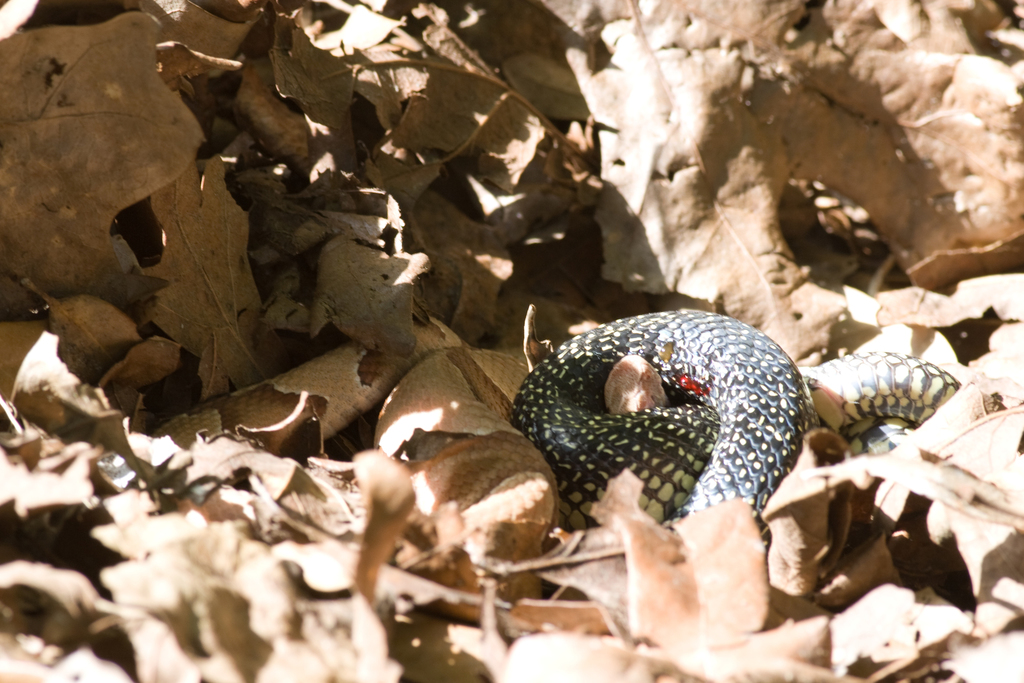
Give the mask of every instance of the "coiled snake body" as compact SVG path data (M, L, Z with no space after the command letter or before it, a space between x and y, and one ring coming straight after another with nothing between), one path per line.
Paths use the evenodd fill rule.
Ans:
M513 406L513 423L543 452L559 480L562 511L570 527L590 526L589 510L611 478L627 467L645 482L640 505L657 520L671 520L733 497L743 497L759 512L793 465L806 431L820 423L815 402L831 427L865 417L900 417L919 424L958 388L956 380L939 368L919 359L893 354L872 354L845 358L801 373L785 352L762 332L733 318L700 311L676 311L638 316L606 324L569 340L536 367L523 384ZM604 411L603 387L614 364L626 356L640 356L658 371L672 406L615 416Z

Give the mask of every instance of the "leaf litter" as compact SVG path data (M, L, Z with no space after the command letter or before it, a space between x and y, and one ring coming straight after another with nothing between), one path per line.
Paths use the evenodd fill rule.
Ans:
M1024 585L1020 275L1024 204L1020 12L986 0L967 4L826 2L644 3L543 2L411 3L146 1L129 13L116 4L92 13L12 0L0 7L0 61L6 98L0 106L0 335L3 339L0 522L0 672L20 680L225 681L856 681L1018 681ZM641 480L624 471L592 511L601 526L571 533L552 469L508 421L518 385L545 347L610 319L687 305L721 311L762 327L803 364L864 347L915 353L945 364L965 385L954 399L887 456L852 456L844 439L825 430L809 433L796 468L765 510L770 546L742 503L724 504L663 528L638 509Z

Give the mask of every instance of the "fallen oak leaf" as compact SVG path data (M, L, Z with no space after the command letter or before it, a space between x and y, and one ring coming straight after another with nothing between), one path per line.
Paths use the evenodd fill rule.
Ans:
M0 185L8 189L0 215L1 273L29 278L40 289L56 297L89 293L120 306L129 300L128 280L111 244L110 226L117 213L166 186L192 165L203 135L195 118L177 95L169 91L156 73L154 55L157 28L147 15L130 11L101 24L80 27L56 26L29 31L0 42L0 63L21 65L4 73L3 89L25 95L0 101L0 136L5 150L0 163Z
M49 331L60 338L60 354L68 368L83 381L92 384L97 384L108 369L123 358L130 348L142 341L135 322L118 308L109 303L91 295L79 295L57 300L36 289L36 293L49 307ZM28 288L35 289L31 283L25 283Z
M261 300L251 273L247 252L248 224L245 212L237 206L224 185L224 162L216 155L207 162L202 182L193 166L172 184L152 196L152 209L163 230L166 243L160 264L144 270L147 274L167 279L171 284L156 294L147 306L143 318L153 321L169 336L197 356L202 357L212 348L217 366L222 366L237 387L242 388L276 375L285 369L285 356L279 340L260 321Z

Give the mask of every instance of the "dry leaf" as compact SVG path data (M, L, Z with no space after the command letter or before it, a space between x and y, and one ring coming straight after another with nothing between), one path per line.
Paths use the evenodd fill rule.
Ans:
M344 236L338 236L323 246L320 255L316 295L311 313L311 334L317 334L328 321L367 348L399 356L409 356L416 345L416 337L412 330L413 283L430 268L429 259L423 254L389 256L381 251L365 247Z
M103 24L81 27L56 26L10 37L0 45L0 63L20 65L6 73L2 90L23 93L23 97L5 99L0 106L0 136L4 141L4 153L0 168L0 186L9 188L0 222L4 256L0 269L7 276L28 277L36 287L56 297L89 293L120 305L128 300L129 284L111 246L110 225L118 211L141 200L178 177L192 162L203 135L196 121L177 96L169 92L155 72L153 52L157 32L151 20L141 13L125 13Z
M880 293L878 297L881 308L878 314L879 323L883 325L901 323L933 327L948 327L968 318L979 318L991 307L1002 320L1018 320L1024 318L1024 308L1020 307L1019 297L1015 294L1024 283L1024 275L1009 274L975 278L959 282L951 295L945 295L915 287Z
M408 515L412 511L415 499L408 471L404 466L379 452L367 451L355 458L357 479L364 497L367 510L367 525L356 571L356 583L362 593L368 600L373 601L379 568L394 552L395 543L405 526Z
M106 302L88 295L83 295L60 300L43 296L50 308L49 325L50 332L60 337L60 355L71 371L86 383L97 384L106 371L117 362L123 359L128 350L142 341L136 329L136 324L120 310Z
M148 318L157 324L173 339L197 356L202 356L211 343L215 365L224 369L238 388L245 387L275 375L284 369L283 352L275 336L260 323L261 301L250 271L247 253L248 226L245 213L234 202L224 186L224 166L219 157L214 157L207 164L202 186L195 168L191 168L171 185L153 196L153 211L165 234L166 244L160 265L147 269L148 274L168 279L172 284L157 294L147 312Z

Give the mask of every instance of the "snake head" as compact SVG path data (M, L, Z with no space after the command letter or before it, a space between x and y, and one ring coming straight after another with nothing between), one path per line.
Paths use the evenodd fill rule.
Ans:
M693 374L686 371L687 365L676 358L675 342L669 341L657 347L657 355L661 362L663 376L670 377L673 384L679 388L697 397L707 397L710 392L710 387L706 381L702 381Z

